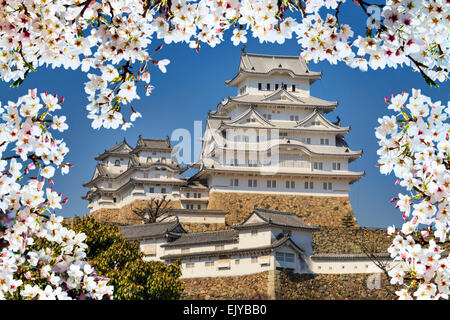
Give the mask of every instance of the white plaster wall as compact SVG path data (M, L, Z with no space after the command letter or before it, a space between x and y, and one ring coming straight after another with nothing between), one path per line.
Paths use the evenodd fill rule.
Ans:
M273 74L270 76L249 76L243 81L239 85L237 91L237 95L239 95L239 90L242 86L246 85L246 92L253 94L262 94L266 95L271 93L275 91L275 84L278 83L281 88L281 83L288 84L287 91L289 92L301 96L306 97L310 95L310 89L309 80L305 79L293 79L290 75ZM292 92L292 84L296 84L296 91ZM258 83L262 83L262 90L258 90ZM266 88L267 83L270 83L270 91L267 91Z
M196 215L194 211L191 213L187 214L183 214L177 215L179 219L180 222L185 223L219 223L224 224L225 222L225 218L224 216L206 215L197 214Z
M170 164L175 162L173 160L170 152L165 152L157 151L155 152L141 152L138 154L139 160L142 163L150 163L160 161L163 157L166 158L166 163ZM151 162L147 161L150 156L151 158Z
M231 191L240 192L247 192L287 194L297 194L331 196L339 196L348 195L349 190L349 185L348 181L328 178L318 179L320 178L310 179L300 178L293 176L274 177L270 176L256 176L231 174L210 177L208 183L211 188L210 191L222 191L227 192ZM267 180L276 180L276 188L267 188ZM323 182L332 182L332 190L323 190ZM257 180L257 187L248 187L248 179ZM314 189L305 189L305 181L312 181ZM295 185L295 188L286 188L286 181L294 181ZM231 179L239 179L239 186L230 186Z
M271 244L271 231L267 228L255 230L253 230L257 232L252 234L252 230L239 230L239 243L238 245L239 249L251 248L258 247L267 246Z
M348 261L343 260L341 261L324 261L312 260L310 264L311 269L314 273L321 274L340 274L363 273L379 273L383 272L374 262L367 258L366 260ZM398 262L391 262L388 267L401 266Z
M274 264L273 257L269 256L268 265L261 266L261 259L259 256L257 262L252 262L251 256L246 256L242 257L236 256L231 256L230 261L229 268L225 270L219 270L218 258L216 257L200 259L182 260L182 274L181 278L211 277L217 277L236 276L257 273L270 270L274 268ZM206 261L214 261L214 266L208 267L204 266ZM186 268L186 263L194 263L194 268ZM236 264L236 260L240 260L238 264Z

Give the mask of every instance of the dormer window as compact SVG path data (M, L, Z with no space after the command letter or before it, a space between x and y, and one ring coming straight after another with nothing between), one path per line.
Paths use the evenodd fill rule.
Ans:
M115 166L120 166L120 160L115 160Z

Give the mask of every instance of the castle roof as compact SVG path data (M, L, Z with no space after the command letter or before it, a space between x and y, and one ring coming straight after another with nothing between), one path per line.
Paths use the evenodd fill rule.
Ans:
M311 83L321 78L322 74L321 72L311 72L308 68L304 60L296 56L269 55L248 53L243 51L241 57L238 72L231 80L226 81L226 84L230 86L235 86L247 75L264 75L266 76L275 73L284 73L289 75L293 78L307 78Z
M336 108L339 102L335 101L329 101L311 96L302 96L291 93L282 88L281 88L274 92L269 94L253 94L247 93L234 97L229 97L218 104L218 111L221 111L222 109L237 103L247 105L252 105L256 104L261 105L274 105L272 104L296 107L296 106L314 109L315 108L320 108L325 112L329 112Z
M189 233L183 234L177 239L171 242L162 245L162 247L178 247L194 245L226 243L234 242L238 242L238 232L234 230L227 230L223 231L202 232L198 233Z
M246 220L239 224L232 227L238 229L250 228L261 227L270 225L271 226L284 227L307 230L319 230L319 226L310 225L306 223L302 220L293 212L285 212L260 208L254 208L252 213ZM259 217L261 219L250 221L253 216Z
M168 138L164 139L152 139L142 138L140 135L139 137L135 148L157 149L160 150L171 150L172 148L170 141Z
M111 155L126 156L129 154L132 149L132 147L127 143L125 139L119 143L117 143L112 147L106 150L101 154L96 157L95 158L96 161L100 161Z
M164 237L170 233L187 233L180 224L178 218L170 221L164 222L159 222L147 224L134 225L124 226L120 227L120 230L127 240L141 240Z

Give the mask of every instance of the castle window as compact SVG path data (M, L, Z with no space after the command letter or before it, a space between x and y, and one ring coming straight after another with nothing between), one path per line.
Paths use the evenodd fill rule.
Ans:
M249 179L248 182L248 187L257 187L257 180L255 179Z
M200 210L201 209L201 205L197 205L197 209Z
M323 189L326 190L331 190L332 188L332 183L328 183L324 182L323 185Z
M239 186L239 180L237 179L231 179L230 182L230 186Z
M236 265L240 264L240 260L238 259L236 259L235 262Z
M190 193L188 193L190 192L186 193L186 198L190 198Z
M276 180L268 180L267 183L267 187L270 188L276 188Z
M290 120L293 121L299 121L299 116L297 115L290 115Z
M333 170L341 170L341 163L333 163Z
M216 251L224 250L224 245L216 245L215 248Z
M284 84L283 87L284 90L287 90L287 84Z
M241 95L245 93L246 91L246 87L244 84L244 86L240 88L240 93Z
M279 87L279 84L275 84L275 89L276 91Z
M115 160L115 166L120 166L120 160Z
M295 257L294 254L290 253L285 253L285 261L288 262L293 263L295 261Z
M323 145L329 145L329 140L328 138L324 139L326 138L321 138L320 140L320 144Z
M191 249L187 248L182 248L181 251L181 253L185 254L183 253L189 253L189 250Z
M258 83L258 90L262 90L262 83Z
M294 83L292 86L292 91L295 92L296 91L296 87Z
M161 193L165 194L166 192L166 188L161 188Z
M186 263L186 265L185 265L187 269L189 269L194 268L195 264L193 263Z
M149 193L154 193L154 187L150 187L149 189Z
M267 83L267 87L266 87L269 92L270 89L270 83Z
M313 182L307 182L306 180L305 185L305 189L313 189L314 187Z
M323 170L323 163L321 162L314 162L314 169L319 170Z
M205 262L205 267L213 267L214 265L214 261L209 261Z
M311 138L306 138L306 142L307 144L311 144Z
M148 178L148 173L144 173L144 178Z
M112 188L112 183L108 183L108 188Z
M290 189L288 188L294 189L295 187L295 181L286 181L286 188Z
M258 230L252 230L251 233L252 236L257 236L258 232Z
M254 256L252 257L251 258L251 263L257 263L258 261L258 257Z

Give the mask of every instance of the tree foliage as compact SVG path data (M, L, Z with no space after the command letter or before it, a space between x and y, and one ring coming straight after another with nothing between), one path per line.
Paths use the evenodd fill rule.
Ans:
M114 286L114 298L119 300L124 299L128 300L171 299L179 299L183 290L183 286L180 279L181 273L180 265L176 264L166 265L162 262L150 261L144 261L142 253L138 241L127 241L124 236L120 233L119 227L100 223L91 217L85 216L73 225L73 229L86 234L87 254L88 260L98 273L110 279L109 284Z

